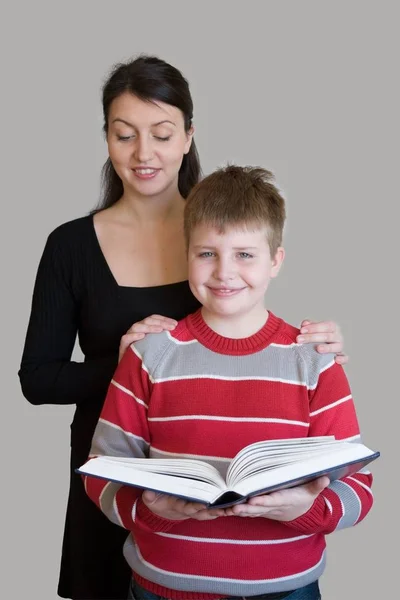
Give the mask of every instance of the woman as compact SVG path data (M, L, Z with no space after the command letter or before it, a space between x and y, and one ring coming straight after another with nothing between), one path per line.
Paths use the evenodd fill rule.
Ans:
M188 288L183 229L184 200L200 175L200 165L193 137L193 105L187 82L178 70L158 58L143 56L116 67L103 88L104 128L108 144L109 158L103 168L104 197L100 207L94 214L63 224L50 234L40 262L35 285L31 313L19 375L24 396L33 404L77 404L71 428L71 478L58 592L61 597L77 600L126 599L131 574L121 552L126 535L124 530L110 523L85 494L80 477L73 470L84 463L88 455L92 436L108 386L119 357L129 344L148 333L174 327L176 320L197 309L198 304ZM329 342L319 350L338 352L337 361L343 362L341 334L333 323L309 324L305 341ZM77 333L85 361L81 363L70 361Z

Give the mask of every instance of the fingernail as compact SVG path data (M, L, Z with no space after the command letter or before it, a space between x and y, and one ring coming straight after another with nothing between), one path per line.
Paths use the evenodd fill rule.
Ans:
M304 336L298 336L297 338L297 342L300 343L304 342L304 338L305 340Z
M302 332L300 333L308 333L308 328L304 327L302 327L300 331Z

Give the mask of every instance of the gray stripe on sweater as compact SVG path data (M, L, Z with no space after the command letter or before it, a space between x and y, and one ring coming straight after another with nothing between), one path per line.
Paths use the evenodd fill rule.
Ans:
M123 431L122 429L105 420L99 420L96 427L90 454L91 455L128 456L133 456L138 458L147 457L149 452L149 444L143 439Z
M100 498L100 505L101 509L108 518L114 523L122 527L122 522L115 508L115 496L118 491L122 486L122 484L112 483L114 482L109 482L105 488L104 488Z
M328 487L338 495L344 508L344 513L337 526L336 530L347 528L355 525L360 515L361 506L360 501L355 491L347 484L339 480L332 482Z
M319 354L315 349L315 344L279 346L271 345L260 351L253 354L237 356L221 354L210 350L198 342L187 344L175 343L166 331L159 334L148 334L144 339L134 343L134 350L141 356L145 367L153 380L160 380L192 377L198 374L219 378L268 379L277 379L314 388L317 383L320 372L332 362L333 354Z
M135 572L148 580L171 589L192 592L199 592L220 594L224 596L247 596L293 590L307 585L318 579L322 574L325 568L325 554L324 552L319 563L313 568L297 575L253 583L229 579L201 577L188 577L152 567L149 563L145 562L131 536L129 536L124 545L124 555L128 563ZM238 543L238 551L243 551L239 547L241 543Z

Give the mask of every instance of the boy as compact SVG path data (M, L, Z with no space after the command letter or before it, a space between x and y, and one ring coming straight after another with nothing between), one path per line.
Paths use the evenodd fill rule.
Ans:
M185 234L187 239L190 288L203 307L181 321L174 331L148 335L125 352L112 381L92 443L91 455L106 454L155 458L190 457L210 461L224 474L230 459L245 445L266 439L327 435L342 439L359 439L359 429L347 377L331 355L319 355L312 345L299 345L295 342L298 331L265 309L264 296L271 279L277 276L285 254L281 245L286 206L268 171L258 168L229 166L206 177L190 194L185 209ZM203 505L86 476L86 491L108 517L131 532L123 551L134 575L130 597L154 599L279 598L311 600L320 598L318 580L325 566L325 535L339 528L351 526L361 521L372 507L371 474L362 472L331 484L326 476L306 485L257 497L228 509L206 509Z

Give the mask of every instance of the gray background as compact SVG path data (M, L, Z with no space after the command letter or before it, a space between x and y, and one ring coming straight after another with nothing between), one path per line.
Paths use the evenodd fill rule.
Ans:
M86 214L98 200L100 168L105 157L100 100L100 85L112 64L141 52L154 53L180 68L189 80L195 103L196 137L205 173L229 160L244 164L258 164L272 169L288 200L287 257L281 276L273 283L267 302L272 310L296 325L305 317L335 319L342 327L351 361L346 369L351 383L366 444L381 450L382 458L374 465L376 505L361 526L328 537L328 568L322 580L323 600L383 598L383 583L393 599L398 588L395 559L385 540L399 538L398 515L393 489L397 467L396 431L398 322L394 284L398 276L397 175L399 158L398 25L395 1L251 1L235 4L229 1L86 2L8 2L1 13L1 138L2 154L1 197L4 215L1 220L2 302L2 478L1 543L4 547L0 596L12 600L28 597L55 600L64 514L67 497L70 423L74 407L30 406L22 397L17 376L36 269L48 233L61 222Z

